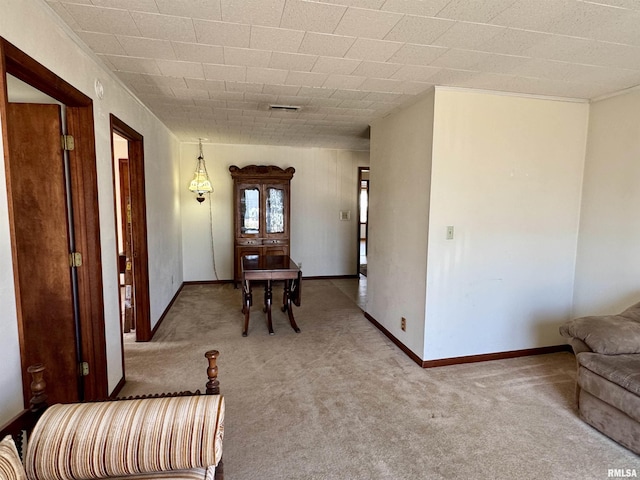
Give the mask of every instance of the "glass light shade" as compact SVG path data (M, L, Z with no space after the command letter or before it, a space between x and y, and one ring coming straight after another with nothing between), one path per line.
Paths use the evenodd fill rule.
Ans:
M203 158L199 156L194 176L189 186L190 191L198 194L198 201L204 201L203 194L213 192L213 188L208 176L204 162Z

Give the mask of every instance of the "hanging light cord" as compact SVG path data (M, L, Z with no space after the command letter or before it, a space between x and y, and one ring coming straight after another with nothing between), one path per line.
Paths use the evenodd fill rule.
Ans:
M215 253L214 241L213 228L213 214L212 203L210 194L208 194L209 200L210 227L211 239L211 245L212 259L213 269L216 281L220 280L219 279L217 272L216 266Z

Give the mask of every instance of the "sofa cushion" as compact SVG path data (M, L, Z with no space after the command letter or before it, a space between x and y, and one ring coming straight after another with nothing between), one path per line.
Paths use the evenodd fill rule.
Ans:
M8 434L0 443L0 479L15 480L26 480L26 474L12 437Z
M602 355L590 352L579 353L577 358L580 365L591 371L633 393L640 396L640 355L635 354L613 355Z
M591 316L578 318L568 321L560 327L560 333L567 338L577 338L585 343L595 352L602 354L612 355L640 353L640 318L638 309L634 305L620 314L604 316Z

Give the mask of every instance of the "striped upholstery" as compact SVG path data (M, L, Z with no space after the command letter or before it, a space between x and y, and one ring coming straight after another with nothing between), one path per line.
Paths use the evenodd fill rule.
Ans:
M214 480L215 471L215 467L209 467L208 469L202 468L196 468L185 470L177 470L161 472L145 473L122 477L111 477L110 480Z
M12 437L8 434L0 443L0 480L25 480L26 478L25 471L20 459L19 455Z
M197 396L162 398L61 405L54 405L47 410L37 424L28 443L25 461L27 475L30 480L84 480L216 466L221 458L224 429L224 398L218 395L201 395Z

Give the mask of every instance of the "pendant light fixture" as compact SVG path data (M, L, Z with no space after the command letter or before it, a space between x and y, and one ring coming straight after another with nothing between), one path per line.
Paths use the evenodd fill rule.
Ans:
M213 190L207 171L203 155L202 140L200 137L199 142L199 154L193 179L190 183L189 190L197 194L196 200L201 203L205 200L204 194L212 192Z

